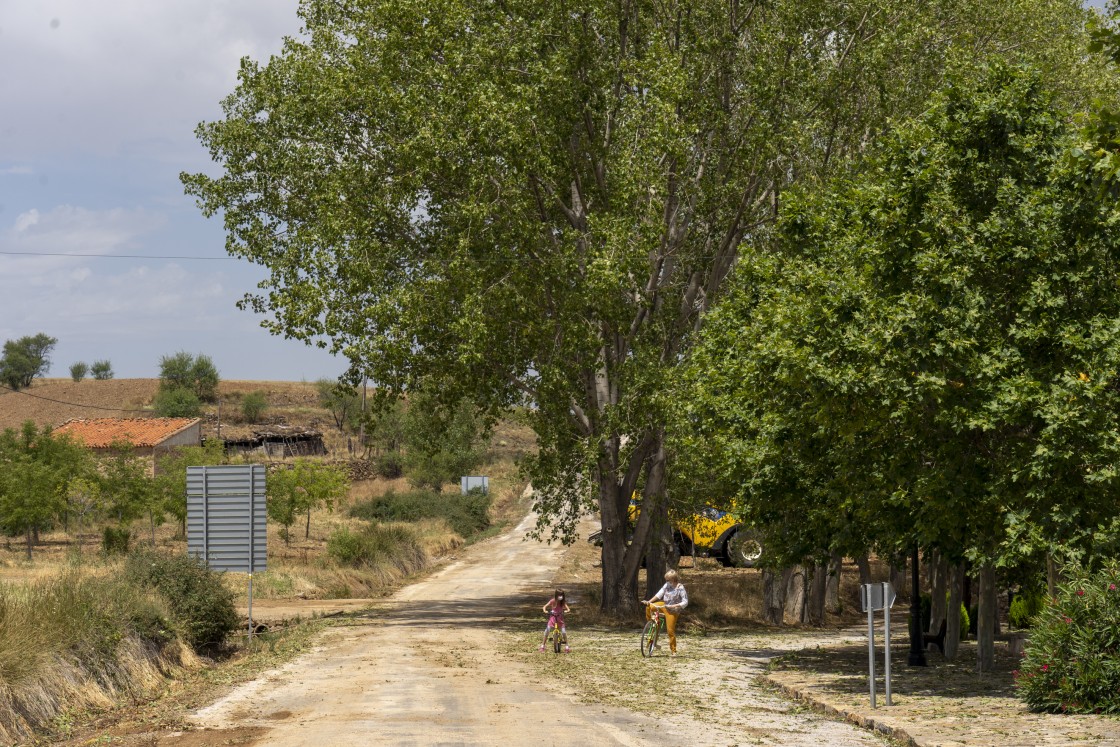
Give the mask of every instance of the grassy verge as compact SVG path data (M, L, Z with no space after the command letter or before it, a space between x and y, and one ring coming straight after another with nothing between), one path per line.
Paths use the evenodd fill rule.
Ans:
M70 573L48 580L22 585L0 586L0 738L9 743L23 741L57 720L65 710L107 708L121 700L147 697L163 686L169 677L200 666L200 661L173 630L165 600L121 580Z

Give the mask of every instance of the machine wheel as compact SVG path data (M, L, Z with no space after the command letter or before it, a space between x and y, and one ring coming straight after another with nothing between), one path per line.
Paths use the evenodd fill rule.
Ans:
M742 568L750 568L755 566L761 559L763 548L755 532L748 529L740 529L728 539L726 546L726 556L730 566Z

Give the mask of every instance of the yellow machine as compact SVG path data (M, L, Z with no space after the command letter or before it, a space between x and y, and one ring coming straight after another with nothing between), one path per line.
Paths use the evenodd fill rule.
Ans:
M694 555L715 558L726 566L749 568L755 566L762 556L762 546L754 532L746 527L727 511L709 506L695 513L683 514L670 511L674 540L681 555ZM640 511L640 496L636 493L630 501L629 518L631 526L636 522ZM595 532L588 538L592 543L601 544L601 532Z

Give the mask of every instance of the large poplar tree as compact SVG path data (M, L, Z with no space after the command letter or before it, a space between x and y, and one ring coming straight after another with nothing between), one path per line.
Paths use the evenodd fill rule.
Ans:
M269 316L264 324L277 333L327 345L351 359L353 380L367 375L392 390L438 389L453 402L466 394L486 408L528 402L540 452L529 466L544 532L571 541L575 522L590 507L599 509L604 531L602 607L616 612L634 608L638 567L654 527L666 512L665 392L705 312L719 295L746 239L772 219L784 188L793 180L814 178L863 150L888 119L922 109L949 55L981 57L1004 50L1029 50L1072 91L1082 90L1079 54L1083 11L1077 2L821 0L650 2L642 0L573 3L539 0L304 0L304 34L263 65L246 59L221 121L200 125L198 135L222 170L218 176L183 175L206 215L223 214L230 253L260 263L272 273L244 305ZM631 546L626 543L627 501L638 487L646 498Z

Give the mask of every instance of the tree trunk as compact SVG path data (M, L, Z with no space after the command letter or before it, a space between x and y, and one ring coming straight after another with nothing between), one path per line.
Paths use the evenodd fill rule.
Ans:
M307 511L306 523L305 530L305 540L309 539L310 526L311 514L311 508L309 507Z
M891 585L896 591L907 587L906 570L907 567L905 562L898 566L897 561L892 561L890 568L889 581Z
M26 547L27 559L29 562L33 560L32 549L33 542L32 539L32 529L29 524L26 530Z
M792 569L786 569L778 572L768 569L763 570L763 614L764 622L770 625L779 626L783 624L786 593L788 585L788 576Z
M1059 586L1061 582L1061 574L1057 563L1052 555L1048 554L1046 559L1047 571L1047 590L1048 594L1052 599L1056 599Z
M646 493L643 499L643 511L649 510L654 511L653 521L649 536L648 548L646 552L646 599L652 598L663 585L668 547L667 537L671 542L672 532L669 522L667 504L665 497L665 463L663 451L659 449L658 453L651 462L646 482ZM647 507L647 501L654 504Z
M843 556L838 553L833 553L829 562L824 605L825 610L831 614L839 614L842 610L842 605L840 599L840 584L842 572Z
M816 626L822 625L824 621L825 602L829 577L829 568L828 564L815 563L810 570L812 574L809 588L808 601L806 607L806 621L810 624Z
M961 636L960 623L960 610L962 599L965 574L963 562L951 565L948 581L949 591L946 613L947 621L944 645L944 653L946 660L954 661L958 653Z
M981 566L979 577L979 591L977 637L978 641L977 668L978 672L985 673L992 670L994 663L994 639L996 631L997 600L996 577L994 565L989 561Z
M632 615L638 611L637 581L641 560L647 548L655 518L659 513L659 505L665 503L662 495L650 495L643 498L643 509L634 528L631 544L627 545L628 513L629 495L626 484L620 484L615 476L614 461L616 448L612 446L609 454L601 455L598 471L600 512L602 523L603 548L601 610L621 617ZM664 450L658 445L650 456L651 472L657 472L651 463L664 460Z
M931 579L930 586L930 624L927 632L932 636L937 634L943 621L946 621L947 611L946 596L947 592L949 568L947 558L938 550L934 550L931 554L929 566Z
M871 583L871 572L868 554L864 554L855 559L859 572L860 585L865 585Z
M32 526L33 543L37 546L41 543L39 526L36 524Z
M790 569L787 582L786 601L784 620L787 624L799 624L804 623L807 597L807 585L808 579L804 566L799 564Z

